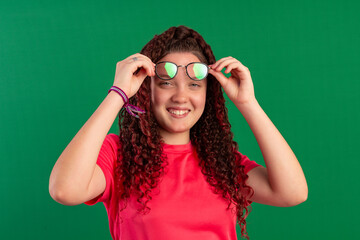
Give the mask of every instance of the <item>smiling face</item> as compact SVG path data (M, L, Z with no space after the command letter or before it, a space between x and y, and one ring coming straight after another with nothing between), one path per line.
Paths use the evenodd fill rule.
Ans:
M200 118L204 110L206 101L206 97L207 79L197 81L190 79L186 73L185 67L179 67L176 76L170 80L162 80L156 76L151 78L151 93L152 109L156 119L160 127L160 134L165 142L169 144L185 144L189 142L190 138L190 130ZM178 52L174 53L170 53L158 61L169 61L179 65L186 65L191 62L202 62L194 54L187 52Z

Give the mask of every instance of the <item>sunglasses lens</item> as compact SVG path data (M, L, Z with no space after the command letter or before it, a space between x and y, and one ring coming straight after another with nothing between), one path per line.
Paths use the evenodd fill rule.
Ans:
M187 70L190 77L191 78L194 80L200 80L205 79L208 73L208 69L206 65L201 63L193 63L188 66Z
M168 62L165 62L157 64L156 69L156 74L160 77L158 78L165 79L171 79L176 75L177 71L177 67L174 63Z

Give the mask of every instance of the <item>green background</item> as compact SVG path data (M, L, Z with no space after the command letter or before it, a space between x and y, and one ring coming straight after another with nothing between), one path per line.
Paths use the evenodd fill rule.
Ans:
M3 239L111 239L105 207L101 203L91 207L83 204L76 206L65 206L53 201L48 192L49 177L55 162L67 145L105 97L113 82L116 63L138 51L155 35L174 25L186 25L198 31L212 47L217 59L228 56L234 56L250 69L254 83L256 96L260 104L288 142L297 156L305 173L309 188L308 200L298 206L286 208L255 204L248 220L248 231L251 239L353 239L359 236L359 191L358 182L359 156L359 94L360 2L356 0L348 1L239 1L64 1L6 1L0 0L0 81L1 131L0 206L0 232ZM228 102L229 114L236 140L239 144L240 151L259 163L265 165L258 145L247 124L232 103ZM110 132L117 133L117 119Z

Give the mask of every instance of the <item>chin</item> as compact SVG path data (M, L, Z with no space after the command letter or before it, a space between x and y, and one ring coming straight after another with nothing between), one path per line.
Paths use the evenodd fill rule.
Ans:
M188 128L180 128L178 129L168 129L164 130L167 131L167 132L176 134L188 132L190 129Z
M179 126L175 127L173 124L172 126L165 127L165 129L163 126L162 130L167 132L170 133L178 134L181 133L189 132L191 128L190 126Z

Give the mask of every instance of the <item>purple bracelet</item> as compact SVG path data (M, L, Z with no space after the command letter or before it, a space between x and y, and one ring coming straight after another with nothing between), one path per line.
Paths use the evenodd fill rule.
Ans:
M145 113L145 111L139 108L138 107L131 104L129 104L129 101L127 96L124 91L117 87L118 86L113 86L109 89L108 94L112 91L112 90L117 92L122 98L124 102L124 106L129 114L130 114L135 117L139 118L139 116L133 112L141 113Z

